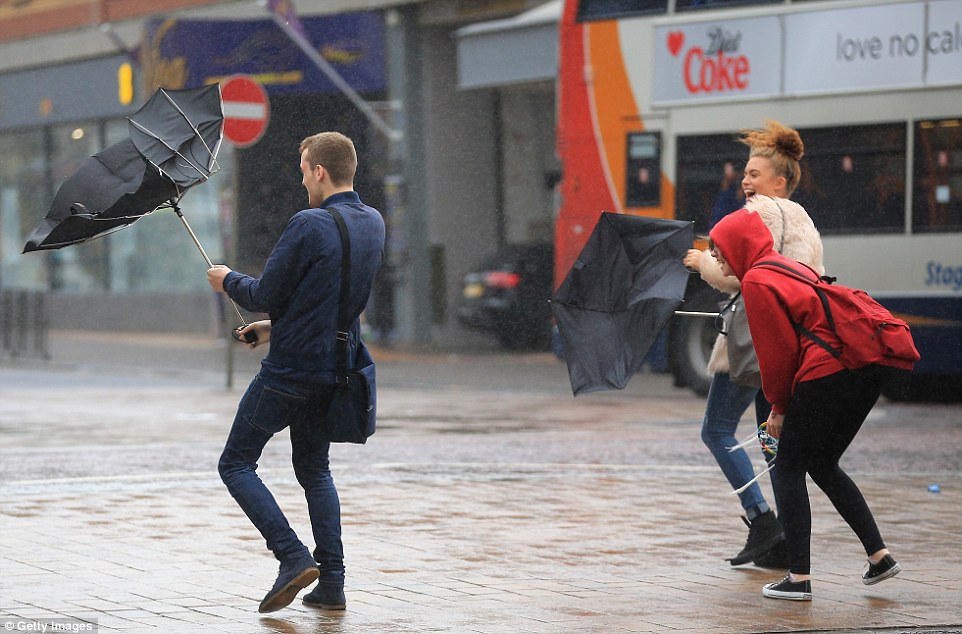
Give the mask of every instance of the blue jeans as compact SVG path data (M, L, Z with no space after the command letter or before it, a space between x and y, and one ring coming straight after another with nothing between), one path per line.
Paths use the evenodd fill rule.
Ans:
M257 462L264 448L273 435L289 427L292 449L292 463L297 480L304 490L316 546L313 556L319 565L322 581L342 581L344 572L339 499L329 467L329 443L322 438L318 429L323 412L327 409L334 389L333 385L308 386L274 379L261 373L254 378L240 402L234 421L218 466L220 476L231 494L266 541L267 546L280 562L292 561L308 553L308 549L295 534L273 496L256 473Z
M754 400L756 407L756 421L759 425L768 418L770 406L758 388L734 384L727 373L717 373L713 377L709 391L705 415L700 436L713 455L734 490L743 486L756 476L750 458L744 449L728 450L741 442L735 436L740 419ZM770 510L758 484L754 482L749 488L738 495L749 521ZM771 457L765 453L766 461Z

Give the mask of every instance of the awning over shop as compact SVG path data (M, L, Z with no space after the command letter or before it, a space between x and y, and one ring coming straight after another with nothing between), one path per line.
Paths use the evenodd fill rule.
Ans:
M550 0L542 5L511 18L474 24L460 29L456 32L458 55L458 86L463 89L493 87L533 81L553 80L557 74L558 52L558 26L562 11L562 0Z

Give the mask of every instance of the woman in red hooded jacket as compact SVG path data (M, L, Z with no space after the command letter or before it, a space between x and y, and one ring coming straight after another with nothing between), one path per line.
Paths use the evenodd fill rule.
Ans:
M757 213L742 209L722 219L710 232L710 249L725 274L740 279L748 321L762 376L762 389L773 406L766 431L779 442L775 467L781 520L784 526L790 566L789 573L782 581L765 585L763 595L772 598L802 600L812 599L810 554L811 516L806 480L808 473L859 538L869 558L868 570L861 577L868 586L898 574L900 567L886 548L874 518L858 487L839 466L839 461L879 397L881 384L889 369L874 365L851 371L807 337L800 337L793 324L803 325L831 344L840 344L825 318L819 298L808 284L776 271L751 266L762 261L782 262L797 270L806 267L775 252L772 235Z

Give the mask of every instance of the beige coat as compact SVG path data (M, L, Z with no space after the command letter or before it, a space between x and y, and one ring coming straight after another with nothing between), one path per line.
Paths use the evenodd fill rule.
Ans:
M807 212L799 204L787 199L755 195L746 202L744 207L758 213L772 233L776 249L785 256L808 265L820 273L824 275L823 250L820 236ZM733 296L740 290L740 283L734 276L724 277L716 260L707 250L700 253L699 268L702 279L715 288ZM712 374L729 371L726 337L719 336L715 342L708 366L708 371Z

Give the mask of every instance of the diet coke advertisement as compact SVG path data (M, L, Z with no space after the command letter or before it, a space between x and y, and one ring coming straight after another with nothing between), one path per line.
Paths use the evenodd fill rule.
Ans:
M755 18L655 26L654 33L654 76L653 103L658 105L779 96L788 96L912 88L927 85L957 85L962 83L962 0L937 0L925 3L903 3L841 9L805 11Z
M779 81L782 63L781 27L777 16L764 17L659 27L655 28L655 52L654 103L670 103L745 98L759 98L777 95L780 91Z

